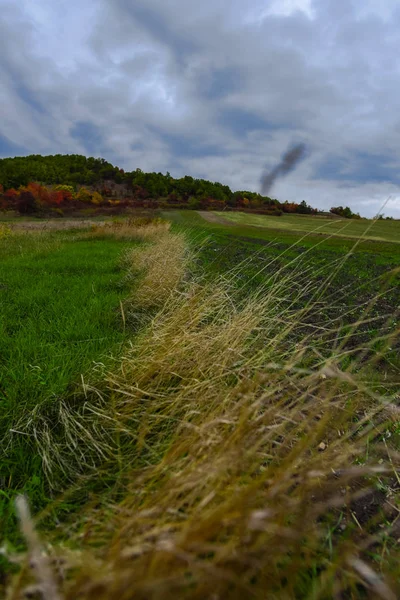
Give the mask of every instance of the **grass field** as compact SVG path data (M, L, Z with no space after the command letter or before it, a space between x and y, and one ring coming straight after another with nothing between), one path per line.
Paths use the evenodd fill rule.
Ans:
M125 337L123 330L119 301L126 295L119 263L120 255L126 245L125 241L108 239L88 240L79 237L79 232L46 232L13 234L0 240L0 442L2 458L0 464L0 517L12 527L14 522L5 514L8 497L15 490L26 490L37 510L45 504L46 494L42 461L32 442L35 434L35 420L40 421L40 412L53 411L55 418L60 400L71 394L84 376L92 369L93 361L107 361L112 352L118 352ZM27 429L26 424L31 417L32 427Z
M345 328L360 316L368 305L369 320L358 327L354 343L361 343L374 338L387 326L388 318L396 326L399 307L398 300L400 296L400 278L398 270L400 263L400 245L390 243L382 243L372 239L361 241L331 236L306 234L295 232L283 232L277 236L274 230L251 227L244 225L232 227L219 223L207 222L194 211L171 211L164 214L191 237L196 246L203 239L209 240L197 257L203 271L213 276L220 276L231 271L239 271L238 283L246 295L263 287L268 280L273 281L276 273L285 280L285 293L292 298L299 286L317 281L328 282L322 294L325 309L309 318L320 321L321 325L334 318ZM390 363L396 365L395 370L400 368L399 352L392 350ZM306 300L302 296L299 305Z
M382 220L378 220L374 222L368 220L324 218L302 215L283 215L280 217L274 217L270 216L227 211L217 213L220 217L239 225L252 226L276 230L282 230L286 232L299 232L331 235L356 238L363 238L379 241L389 241L395 243L400 243L400 221Z
M34 583L45 597L71 599L256 598L383 598L394 599L400 591L398 538L400 443L398 396L400 390L399 335L400 245L369 238L357 246L350 238L277 230L247 224L208 223L196 211L166 211L173 228L157 221L144 227L128 223L79 231L26 232L0 238L1 363L0 386L2 450L0 497L1 525L0 586L7 584L10 599ZM12 499L25 492L50 559L39 548L27 510L20 504L21 529L17 525ZM24 553L13 563L24 542L39 563L32 569Z

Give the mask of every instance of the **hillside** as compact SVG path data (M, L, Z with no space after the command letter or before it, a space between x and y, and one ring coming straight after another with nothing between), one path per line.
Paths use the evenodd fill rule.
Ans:
M52 156L30 155L31 156L0 159L0 210L15 210L22 214L37 213L55 213L60 215L87 208L88 204L96 205L98 212L118 212L130 207L159 208L180 208L212 210L246 210L278 217L284 213L315 214L319 211L307 204L304 200L300 203L279 202L278 200L249 191L232 191L227 185L187 176L176 179L168 173L144 173L139 169L129 172L125 171L103 159L76 155L57 155ZM356 217L349 208L338 207L334 209L341 217Z

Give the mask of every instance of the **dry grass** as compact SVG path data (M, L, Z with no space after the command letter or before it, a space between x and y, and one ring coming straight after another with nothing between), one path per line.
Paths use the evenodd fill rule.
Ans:
M377 598L394 599L400 591L396 525L400 510L396 490L400 455L380 442L381 434L398 415L394 394L379 395L354 371L342 372L337 351L345 352L345 339L335 347L330 343L335 333L326 328L312 332L300 345L293 342L309 311L318 309L309 303L299 312L284 295L285 279L244 301L235 291L231 277L222 278L212 284L184 280L188 257L183 237L165 232L142 250L133 250L125 257L133 270L146 270L131 301L143 307L160 307L148 326L127 350L100 390L85 386L85 404L63 408L64 446L54 451L50 428L46 454L50 462L56 455L70 475L95 469L119 472L123 498L109 506L98 498L62 531L68 546L77 549L58 591L67 600L190 598L198 599L253 598ZM17 598L22 584L20 575L8 597ZM54 552L68 560L68 553L56 545ZM384 340L388 346L398 334L398 330Z
M136 279L139 272L140 278L139 283L135 285L133 295L128 301L128 305L135 309L146 309L163 306L182 280L187 269L189 258L189 254L184 236L180 234L169 234L165 228L151 227L142 229L146 234L142 239L154 242L145 248L137 247L127 251L123 261L128 268L128 279Z
M92 224L90 232L86 233L88 237L102 237L105 235L112 235L120 239L147 241L153 241L159 237L165 235L170 230L171 224L168 222L158 218L142 217L133 217L120 221Z

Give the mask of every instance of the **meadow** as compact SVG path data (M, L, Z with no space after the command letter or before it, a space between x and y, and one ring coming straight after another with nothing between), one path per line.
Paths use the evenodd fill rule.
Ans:
M0 238L1 356L0 397L2 453L0 499L2 529L1 582L10 599L22 597L27 590L46 598L352 598L396 598L399 592L399 460L399 247L391 222L359 243L349 237L296 229L300 217L283 232L248 221L255 216L233 213L238 223L208 222L194 211L163 211L164 220L123 220L63 231L4 231ZM13 501L24 493L34 517L33 521L23 500ZM272 221L291 224L287 216Z
M35 418L40 420L40 411L55 415L56 406L81 383L81 377L97 362L107 361L112 352L118 352L125 337L121 324L120 300L126 295L119 260L126 242L119 240L84 240L77 230L66 232L21 232L0 237L0 389L2 457L0 468L1 493L0 498L0 512L5 530L15 530L15 520L9 510L9 499L15 489L24 489L38 508L47 502L48 494L44 487L43 462L33 443L27 443L35 437Z
M392 220L379 219L375 221L364 219L346 219L301 215L295 215L285 214L280 217L245 213L224 211L217 213L220 217L239 225L252 226L289 232L300 232L318 234L325 234L353 238L357 239L362 238L384 242L385 241L396 243L400 243L400 221Z

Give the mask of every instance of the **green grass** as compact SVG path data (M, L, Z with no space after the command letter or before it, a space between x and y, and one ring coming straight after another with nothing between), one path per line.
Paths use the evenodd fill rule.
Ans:
M289 233L255 227L207 223L197 212L169 211L173 231L160 227L142 248L136 248L119 264L119 255L133 240L118 241L97 230L88 235L72 232L19 236L1 244L0 293L10 301L4 303L2 358L8 356L4 371L2 435L7 441L1 494L5 537L17 543L15 522L7 501L18 491L25 490L35 515L50 501L47 511L37 516L44 536L51 543L82 549L90 559L77 555L77 582L64 582L63 598L96 598L143 597L249 597L328 598L338 591L344 597L362 598L365 589L378 590L380 573L398 578L398 559L390 528L398 513L380 513L387 494L395 507L397 455L388 456L388 447L395 452L398 428L382 405L393 402L399 385L398 320L399 275L391 272L398 264L400 245L367 240L350 252L355 242L345 238ZM68 464L71 476L55 489L63 493L55 507L43 471L43 456L56 465L59 456ZM97 373L96 389L81 390L80 376L93 381L92 361L107 361L110 351L116 353L125 340L124 352ZM118 301L125 297L128 332L124 339ZM365 496L357 500L358 491L372 495L372 514L365 516ZM363 577L366 561L379 576L373 580ZM142 322L134 335L129 329L130 318ZM348 466L361 465L358 475L345 473ZM21 432L8 436L10 424L17 430L21 418ZM380 538L370 551L368 543L372 535Z
M400 244L362 238L354 238L333 234L320 234L314 231L308 232L252 226L247 224L232 223L227 225L223 223L212 223L207 221L196 211L173 210L175 211L162 211L163 216L171 220L177 227L194 233L201 238L205 238L209 235L219 235L230 240L233 247L238 239L247 241L258 246L267 245L281 251L285 251L288 247L293 246L304 249L314 249L319 252L325 250L339 254L349 252L375 255L378 261L387 264L399 265L400 259ZM274 221L279 221L280 217L273 217Z
M387 365L375 364L376 352L365 354L376 338L386 356L397 332L384 331L386 311L395 316L396 297L385 292L374 331L360 329L359 318L369 313L364 304L391 266L372 252L347 256L336 247L270 244L265 239L234 237L224 229L200 225L196 216L177 214L177 230L187 218L193 220L184 237L167 230L153 237L153 243L126 254L125 266L136 287L125 307L146 317L146 327L140 330L97 387L80 398L86 409L70 403L64 413L64 454L76 471L80 497L72 496L70 515L62 515L57 527L44 515L37 515L43 536L71 569L71 578L60 582L60 592L65 600L131 598L251 598L333 598L397 597L399 570L396 525L398 514L397 484L394 472L399 466L391 433L395 392ZM108 480L110 490L89 484L74 454L95 458L95 480ZM55 447L58 437L52 433L47 440L47 455ZM186 236L196 250L192 265L187 247ZM365 372L365 367L374 370L380 387ZM47 405L42 418L52 419L51 405ZM135 273L144 269L143 276L136 282ZM354 340L351 323L358 320ZM15 583L18 590L23 586L23 578ZM208 245L198 245L208 235ZM358 280L365 273L367 282Z
M37 233L16 235L0 240L0 442L1 450L0 475L0 522L2 515L7 520L4 502L17 491L28 490L36 508L44 504L46 492L41 461L36 451L32 432L19 432L18 422L36 412L49 408L61 398L71 393L92 368L94 362L105 361L111 353L117 353L125 338L119 303L126 294L126 289L122 283L123 275L119 266L119 257L128 243L114 239L81 239L79 234L58 232L50 234Z
M362 219L358 220L354 219L351 220L308 216L292 215L284 215L277 217L237 212L218 212L217 214L227 220L240 225L254 226L264 228L276 230L283 230L287 232L303 232L323 234L355 238L365 237L367 239L378 241L386 241L400 244L400 221L382 220L378 220L374 222Z
M239 273L236 283L242 290L243 297L265 286L267 281L275 282L274 275L288 276L286 294L294 298L299 287L330 278L330 282L320 298L326 303L326 308L310 319L322 327L331 319L337 319L338 326L345 328L362 316L368 305L368 321L357 328L354 345L371 342L378 334L396 327L399 320L398 300L400 292L400 276L398 269L400 262L400 245L367 240L358 244L357 240L284 231L278 236L274 230L242 226L226 226L222 224L207 222L195 211L171 211L164 214L172 219L176 228L185 230L195 248L203 240L208 240L199 253L197 264L200 271L207 273L210 278L217 277L233 270ZM400 367L399 353L395 347L377 379L381 381L382 372L388 379L390 372L396 376Z

